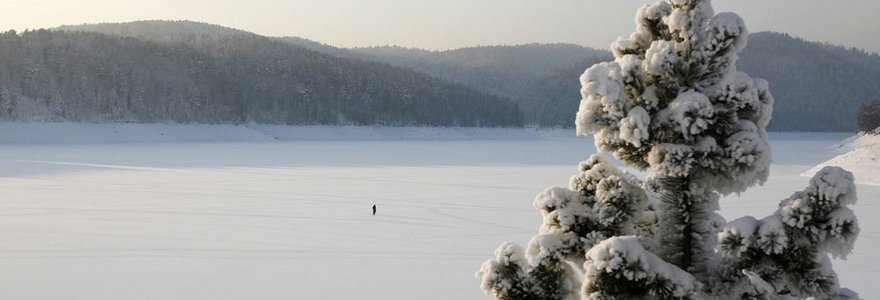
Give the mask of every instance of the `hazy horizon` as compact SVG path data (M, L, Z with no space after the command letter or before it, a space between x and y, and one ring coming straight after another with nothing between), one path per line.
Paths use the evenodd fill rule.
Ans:
M89 23L125 22L140 20L190 20L232 27L268 36L297 36L341 47L360 47L390 45L437 50L483 45L503 45L535 43L570 43L604 49L617 37L634 31L633 16L639 6L652 1L642 0L599 1L595 0L554 0L549 6L547 1L527 0L484 0L477 3L461 0L433 2L397 0L327 0L323 1L295 0L268 0L256 5L237 0L193 0L184 2L168 0L143 1L127 0L2 0L0 4L0 30L23 30ZM880 1L854 0L843 3L815 0L792 0L782 1L738 0L740 1L713 1L716 12L733 11L743 16L752 32L767 31L785 32L805 39L864 49L875 53L880 52L880 40L872 38L880 35L880 20L872 17L880 8Z

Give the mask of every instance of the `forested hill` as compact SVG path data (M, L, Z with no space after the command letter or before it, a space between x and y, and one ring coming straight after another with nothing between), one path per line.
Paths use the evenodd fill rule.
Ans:
M445 126L521 126L524 122L519 108L507 99L413 71L381 63L336 57L247 32L201 23L156 21L65 27L53 30L0 33L0 120L166 122L299 124L418 125Z
M348 49L362 58L410 68L427 74L514 99L523 108L528 123L546 126L572 127L580 98L578 77L592 64L612 59L609 52L568 44L498 46L469 48L444 51L432 51L395 47L381 47ZM768 80L776 101L773 118L769 126L772 131L856 131L856 112L860 104L880 97L880 56L862 51L825 44L805 41L785 34L764 32L752 34L748 45L738 63L738 68L753 76Z
M570 44L539 44L475 47L443 51L429 51L402 47L340 48L296 37L266 37L231 28L189 21L144 21L127 23L68 26L55 29L0 34L0 120L34 120L225 123L407 125L458 126L513 126L530 125L571 127L580 98L579 76L591 65L612 59L609 52ZM738 69L769 81L776 101L769 129L780 131L855 131L858 105L880 96L880 56L862 51L807 41L778 33L755 33L738 63Z
M775 100L773 119L769 125L772 130L826 131L857 131L857 113L859 106L880 96L880 56L862 51L807 41L784 34L767 32L750 35L749 44L738 62L738 68L755 77L764 78L769 81Z
M580 95L579 76L587 67L599 62L611 60L611 54L606 51L593 49L571 44L529 44L525 45L473 47L442 51L430 51L414 48L390 46L344 49L301 38L286 37L280 39L284 42L341 57L381 62L396 66L412 69L425 74L461 84L493 94L509 98L516 102L522 110L528 124L549 127L572 127Z
M507 97L519 97L522 92L519 87L525 83L550 73L561 67L583 63L586 59L595 58L610 59L608 52L570 44L527 44L514 46L494 46L472 47L436 52L397 47L375 47L350 49L366 58L424 71L442 77L478 86L491 92Z

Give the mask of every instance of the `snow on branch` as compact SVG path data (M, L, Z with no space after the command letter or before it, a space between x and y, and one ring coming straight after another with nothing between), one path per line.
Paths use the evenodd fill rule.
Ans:
M582 291L584 299L641 299L646 296L658 299L700 299L698 291L700 287L692 275L664 261L659 257L644 249L636 237L625 236L610 238L593 247L587 254L587 260L584 266L586 278Z

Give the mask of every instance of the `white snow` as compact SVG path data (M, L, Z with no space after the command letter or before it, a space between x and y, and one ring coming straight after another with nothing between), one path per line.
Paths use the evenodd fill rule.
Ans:
M653 170L668 176L685 176L689 173L691 168L695 161L693 157L693 149L687 145L677 144L658 144L653 146L648 156L648 161Z
M771 295L775 293L775 289L768 283L761 278L757 273L746 270L743 270L742 273L747 276L752 286L759 295Z
M641 147L643 141L647 141L649 137L650 116L644 108L640 107L636 107L631 110L626 118L622 119L620 124L621 130L620 138L623 140L628 142L637 147Z
M694 139L704 131L708 129L714 114L714 109L708 97L701 93L692 91L688 91L680 94L676 99L671 102L667 108L658 113L658 117L664 122L670 123L672 128L678 129L683 136L690 140Z
M521 268L526 265L526 259L522 247L512 242L506 242L499 247L495 252L496 261L488 261L483 264L477 274L481 282L482 289L490 289L495 284L498 279L495 272L490 271L500 266L511 265L515 265ZM515 287L507 281L500 281L499 284L505 284L500 288L508 290Z
M642 63L643 70L646 74L660 76L667 76L680 59L676 54L675 43L667 41L653 41L645 54L645 59Z
M861 184L880 185L880 135L874 135L861 133L833 147L834 151L841 154L820 164L815 167L801 174L806 177L810 177L823 168L827 166L839 166L853 173L855 181Z
M784 225L781 216L776 214L761 219L760 226L758 233L759 235L757 241L759 248L768 254L778 254L783 252L788 239L784 231Z
M691 274L675 266L664 261L652 253L644 249L636 236L624 236L606 239L589 250L586 255L587 259L584 265L587 278L586 282L595 282L598 277L605 272L613 275L622 276L631 281L645 281L651 284L662 284L671 291L672 296L679 298L695 298L699 287L695 285L696 281ZM607 295L603 295L597 291L590 291L590 288L585 286L584 294L588 300L607 299Z
M582 135L588 135L591 131L600 128L592 123L605 122L604 118L612 118L614 122L626 117L627 108L623 88L621 81L621 74L620 65L615 62L597 64L586 70L580 77L580 81L582 85L581 94L584 99L590 99L590 101L581 101L579 110L576 115L577 134Z
M505 128L458 128L412 127L348 126L294 126L272 125L210 125L188 124L140 124L128 123L106 124L72 123L32 123L0 122L0 144L26 143L30 144L45 143L57 144L64 143L177 142L256 141L289 140L463 140L531 139L545 137L571 137L569 131L562 130Z
M527 242L543 222L533 205L534 196L549 186L564 186L572 174L578 174L577 164L595 151L591 138L574 138L575 131L546 132L520 129L336 128L241 126L157 125L12 124L0 125L0 299L487 299L473 273L505 241ZM721 199L722 213L729 221L745 215L766 216L775 211L780 201L809 184L799 174L834 155L829 148L848 134L770 133L774 156L770 179L762 186ZM877 262L880 244L880 219L869 217L879 212L880 186L858 185L859 202L851 207L860 220L861 233L847 261L833 261L843 285L869 299L880 292L874 281L880 273ZM370 206L378 205L378 214L372 217Z
M714 34L725 36L740 36L748 34L745 23L739 15L729 12L722 12L713 17L710 22L710 27ZM742 39L741 42L736 45L735 52L741 51L746 45L746 39Z
M723 249L722 253L728 255L737 257L742 253L747 250L750 245L752 235L758 227L758 222L753 216L744 216L732 221L727 224L719 231L717 239L717 244L724 246L723 241L732 239L739 241L738 247L735 248Z

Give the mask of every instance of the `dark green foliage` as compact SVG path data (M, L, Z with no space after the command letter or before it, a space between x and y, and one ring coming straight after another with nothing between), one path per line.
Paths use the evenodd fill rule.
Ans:
M587 291L601 290L602 295L596 298L602 300L637 299L676 300L681 300L692 299L688 297L676 297L673 293L673 285L667 280L660 278L653 280L646 278L641 278L636 280L632 280L618 274L603 273L590 283Z
M513 245L505 245L498 249L498 257L490 263L492 273L489 278L484 278L483 287L490 289L499 300L564 300L566 292L567 273L560 260L548 259L533 267L528 265L519 248Z
M567 269L582 263L586 252L596 244L610 237L635 233L634 216L646 209L648 199L643 189L626 178L622 172L596 154L579 165L579 174L571 179L570 188L551 188L539 195L534 206L543 213L544 223L540 232L529 245L531 263L527 262L518 246L508 243L498 248L495 258L484 263L478 275L483 282L484 289L493 293L497 299L563 299L574 292L572 273Z
M564 283L568 280L566 272L562 267L561 262L554 260L547 260L531 270L529 276L532 280L533 288L536 297L533 299L550 300L561 300L565 299L565 290Z
M593 213L595 217L605 229L605 236L613 236L626 235L626 232L621 232L624 223L628 221L641 208L638 203L647 201L645 194L640 188L628 182L617 176L611 176L601 181L597 187L597 200L593 208Z
M863 132L874 133L880 133L879 128L880 130L880 98L869 103L865 103L860 106L858 113L858 124L859 130Z
M495 268L496 273L496 277L491 284L498 300L518 300L537 299L537 295L533 293L530 284L524 276L523 272L524 266L516 264L515 262L508 262ZM504 284L504 288L500 287Z
M846 206L855 203L855 187L852 182L852 175L838 168L829 168L822 169L811 181L811 186L782 202L778 211L773 215L760 221L752 220L756 226L750 228L755 232L741 232L751 227L737 227L741 240L729 235L719 241L719 249L734 249L744 245L745 251L738 253L734 251L723 251L724 256L720 263L717 277L721 280L720 284L729 285L743 277L740 270L749 270L771 285L781 294L788 293L793 295L810 296L825 299L838 294L838 278L830 267L829 254L835 257L844 257L851 251L859 230L855 217ZM758 240L775 240L781 237L783 242L777 246L767 247Z
M660 256L666 261L679 267L693 274L700 279L704 279L707 275L709 259L714 255L714 250L707 241L715 238L714 228L710 223L715 212L712 203L712 197L718 197L712 193L700 194L694 194L688 191L690 179L679 177L664 177L658 179L661 194L659 219L660 231L658 235L663 237Z
M689 274L669 264L642 248L639 241L633 237L614 237L606 240L596 246L587 253L586 277L581 295L586 299L699 299L699 293L700 284Z

